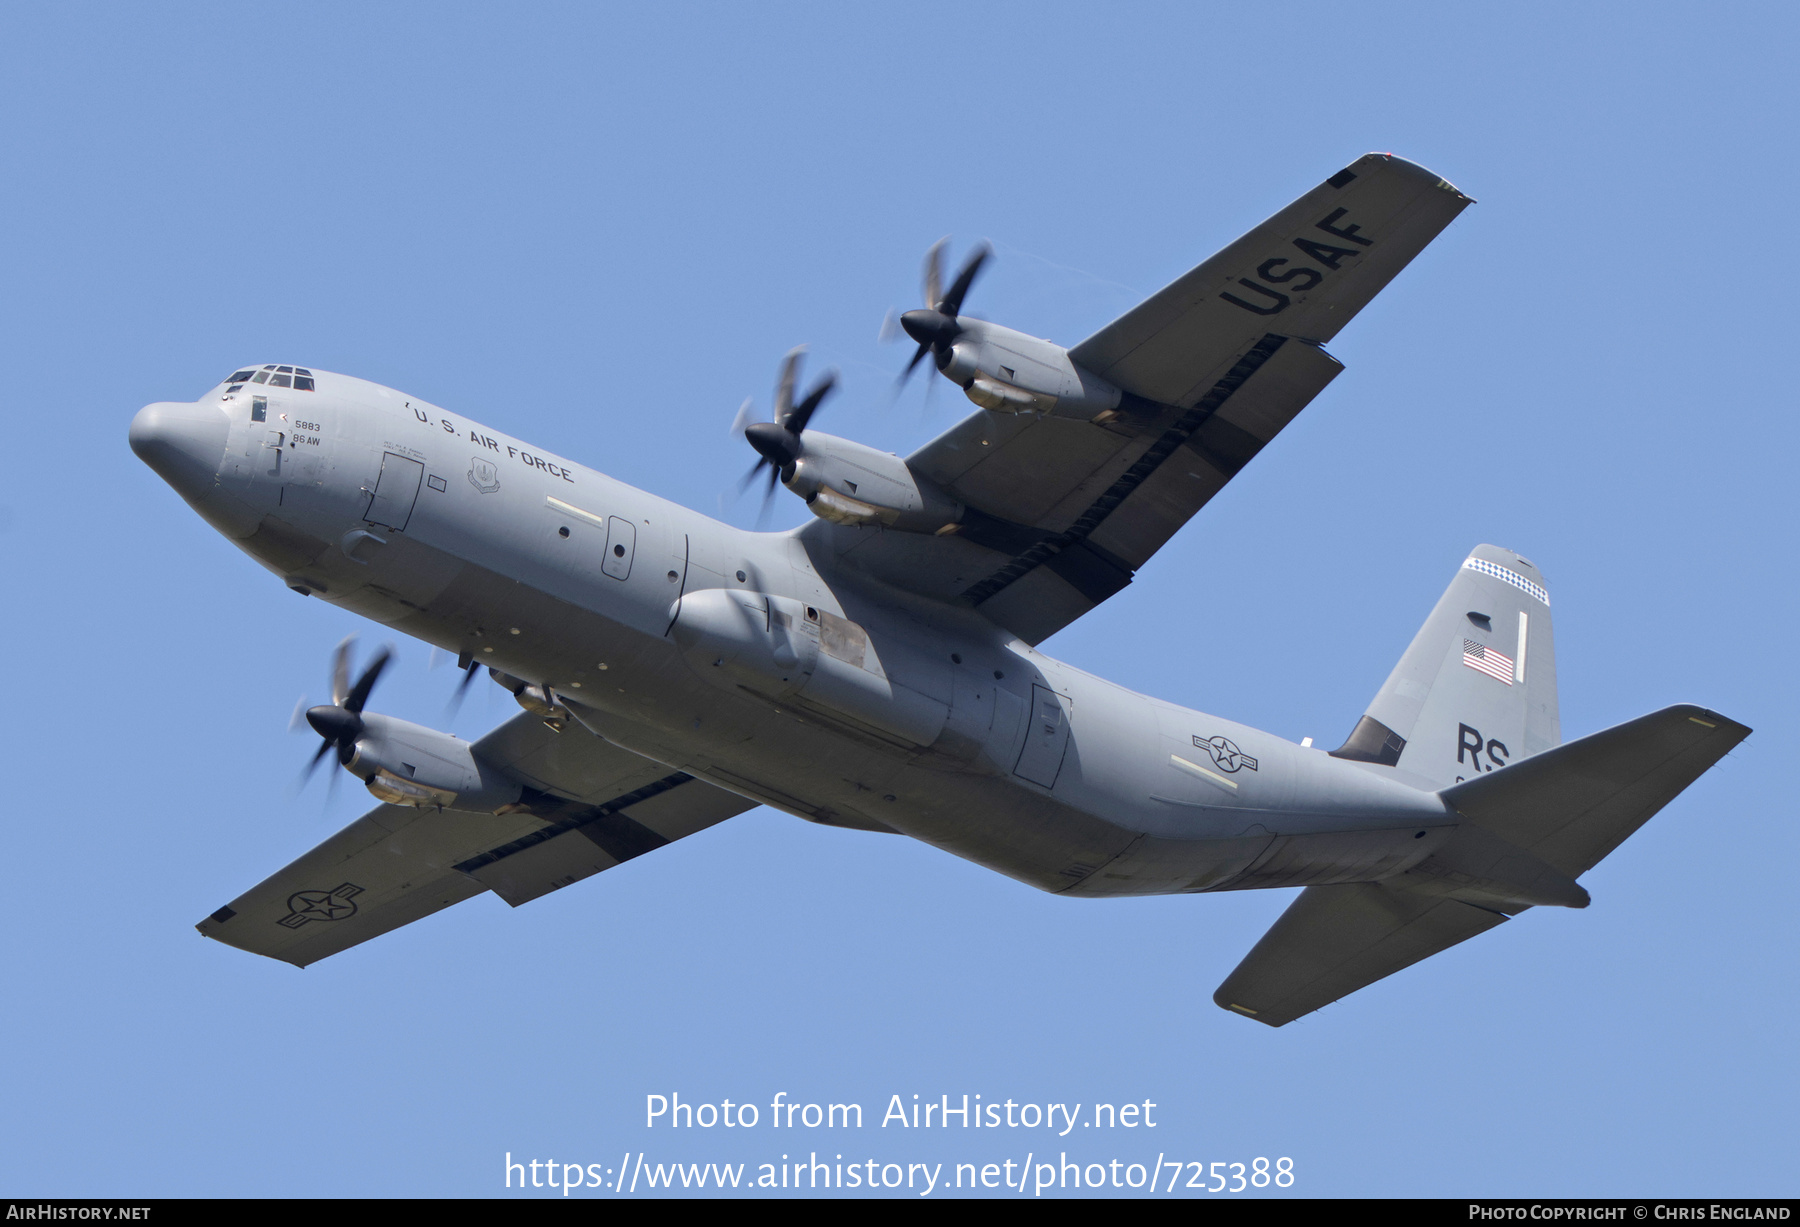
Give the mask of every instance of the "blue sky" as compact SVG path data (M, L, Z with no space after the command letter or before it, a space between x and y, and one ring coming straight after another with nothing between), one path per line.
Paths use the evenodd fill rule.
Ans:
M504 1156L612 1165L619 1155L757 1164L797 1147L859 1159L988 1163L1053 1148L1094 1160L1294 1158L1297 1194L1739 1196L1792 1191L1796 1056L1792 663L1782 635L1794 606L1795 16L1783 5L320 6L12 6L0 15L0 361L9 450L0 525L11 596L0 612L15 684L4 719L11 875L0 897L0 1191L10 1195L496 1195ZM1418 160L1479 200L1331 345L1348 371L1119 595L1044 646L1056 656L1153 695L1329 745L1348 731L1472 544L1495 541L1531 556L1554 592L1564 734L1576 737L1676 701L1700 701L1757 733L1589 876L1587 912L1537 911L1278 1032L1216 1010L1209 995L1285 905L1291 891L1094 903L1055 899L907 840L820 828L765 809L514 912L489 895L302 972L201 940L191 924L368 807L360 788L290 790L312 744L285 731L296 697L321 694L331 645L368 625L287 590L199 521L125 446L126 423L145 402L193 398L241 362L298 362L391 384L711 514L753 457L726 429L746 394L766 405L780 355L802 341L846 376L820 427L904 453L972 409L948 385L889 401L905 350L876 340L885 311L916 305L919 257L937 237L996 245L971 310L1070 345L1364 151ZM1159 1104L1155 1135L908 1134L873 1124L891 1095ZM646 1094L863 1103L870 1126L833 1135L643 1129ZM406 642L378 705L436 724L454 677ZM453 727L473 736L517 709L499 692L472 697ZM777 528L807 514L783 494Z

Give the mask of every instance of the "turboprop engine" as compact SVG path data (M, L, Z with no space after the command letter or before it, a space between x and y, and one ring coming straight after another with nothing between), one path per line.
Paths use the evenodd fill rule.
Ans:
M881 525L903 531L936 533L961 521L964 506L915 473L900 457L842 438L809 431L800 443L798 455L783 473L783 484L805 500L814 514L832 522L859 525Z
M337 649L333 672L332 703L306 710L305 720L324 741L308 768L308 774L333 750L344 769L363 781L371 793L384 802L395 805L494 813L520 801L523 785L478 758L470 744L450 734L363 710L372 688L392 656L382 648L353 686L348 685L350 639L346 639Z
M1124 396L1119 388L1073 364L1066 349L1046 340L961 314L963 300L991 251L984 243L971 254L948 291L940 294L940 260L945 241L938 242L927 253L924 270L925 307L903 313L899 325L919 346L901 377L902 383L929 351L937 368L976 404L991 411L1013 413L1053 413L1090 420L1118 409Z
M362 716L362 733L354 742L345 769L364 781L370 793L389 804L493 813L520 800L523 787L479 759L468 742L442 732L391 717L369 714Z
M1063 346L980 320L959 320L957 338L938 359L939 371L962 388L972 402L991 411L1014 413L1048 413L1090 419L1118 408L1124 396L1119 388L1075 365Z
M743 481L747 487L766 465L769 495L778 481L805 500L813 513L829 521L853 525L879 525L904 531L936 533L957 524L962 518L963 506L917 475L899 457L848 440L806 429L813 415L835 386L836 372L828 372L796 405L794 396L803 349L797 348L786 356L778 382L772 421L751 421L751 402L745 402L733 427L760 456Z

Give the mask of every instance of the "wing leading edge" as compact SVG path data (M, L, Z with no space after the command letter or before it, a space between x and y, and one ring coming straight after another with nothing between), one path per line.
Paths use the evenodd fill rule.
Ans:
M753 808L757 803L608 744L572 723L559 735L523 713L476 743L481 756L527 783L526 808L502 816L380 805L197 925L203 936L302 967L491 889L514 907Z

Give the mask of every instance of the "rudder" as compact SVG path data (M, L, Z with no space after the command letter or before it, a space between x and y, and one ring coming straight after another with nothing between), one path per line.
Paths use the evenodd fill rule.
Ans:
M1469 555L1344 745L1330 753L1336 757L1400 768L1438 787L1463 782L1561 743L1549 598L1542 576L1532 563L1508 549L1480 544Z

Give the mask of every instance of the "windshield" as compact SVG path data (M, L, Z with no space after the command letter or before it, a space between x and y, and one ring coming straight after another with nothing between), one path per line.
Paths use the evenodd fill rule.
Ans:
M270 364L259 368L244 368L233 373L227 380L228 391L236 391L247 383L265 384L269 386L309 391L315 390L313 374L309 369L292 366Z

